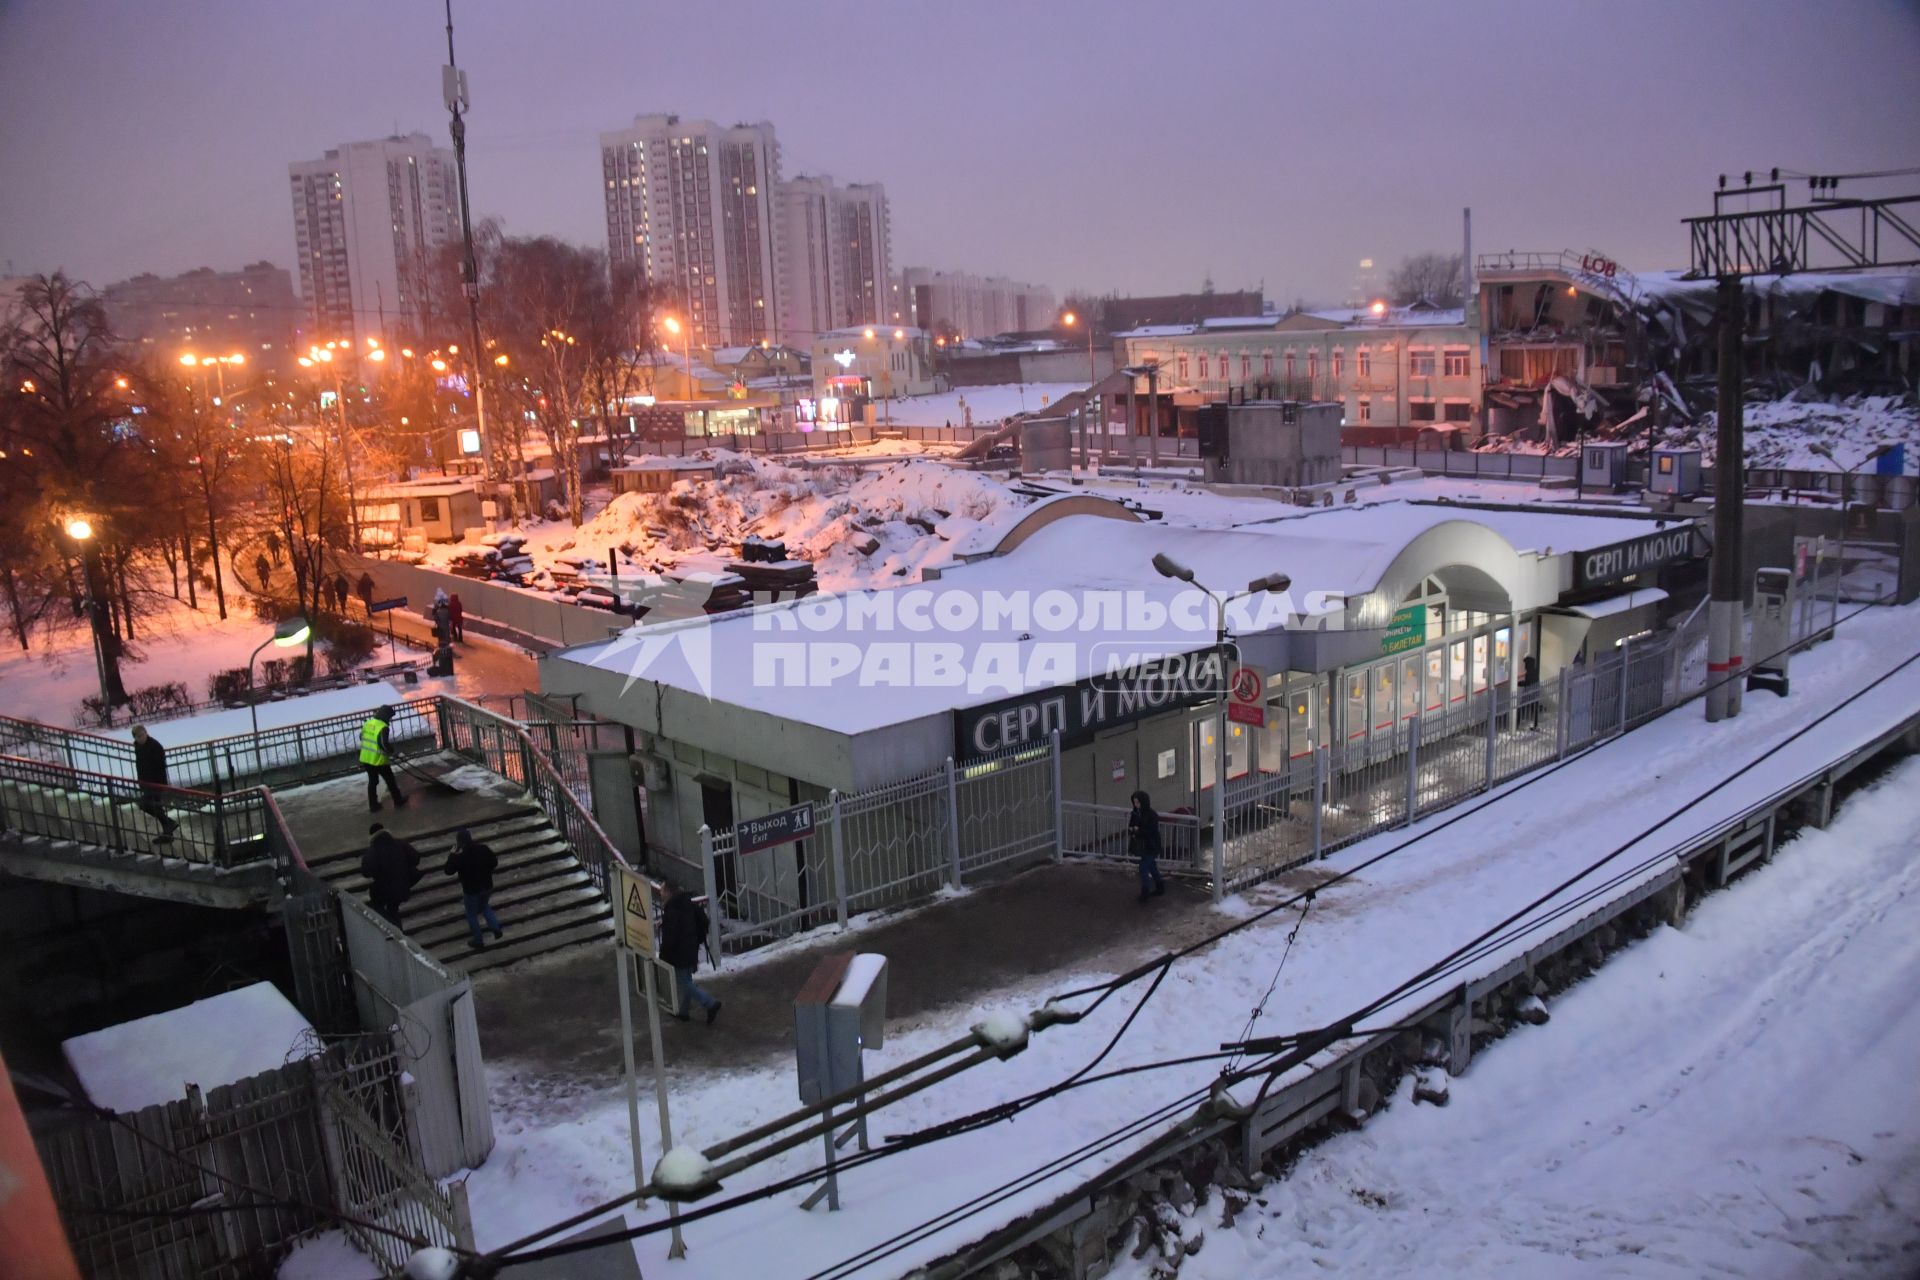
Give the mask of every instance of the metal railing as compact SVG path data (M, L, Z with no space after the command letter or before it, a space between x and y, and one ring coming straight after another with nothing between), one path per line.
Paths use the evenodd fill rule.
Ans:
M609 892L610 867L629 865L591 813L588 800L583 799L584 777L577 787L541 748L526 726L457 698L441 697L433 700L436 746L456 752L524 787L550 819L602 895Z
M1079 801L1063 801L1060 849L1064 856L1132 865L1137 859L1130 837L1130 807ZM1162 850L1157 866L1165 874L1206 878L1211 873L1198 818L1190 813L1159 813Z
M123 852L151 853L187 864L227 869L275 856L276 846L268 831L276 816L259 790L224 794L140 783L124 777L81 771L44 761L0 755L0 813L6 828L23 835ZM178 825L173 836L167 839L159 813Z

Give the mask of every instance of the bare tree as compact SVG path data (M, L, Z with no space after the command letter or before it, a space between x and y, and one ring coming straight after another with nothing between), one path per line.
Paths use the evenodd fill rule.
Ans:
M5 450L7 519L0 526L25 558L5 584L17 639L25 642L27 621L37 611L19 575L33 574L43 587L57 564L92 632L100 667L101 698L111 706L127 701L119 666L142 613L152 607L141 572L140 554L158 545L167 504L157 497L178 480L161 467L136 403L132 380L121 371L100 298L92 290L57 273L34 278L21 290L16 316L0 334L0 450Z
M1404 258L1388 275L1388 292L1395 305L1404 306L1423 301L1445 308L1459 307L1464 302L1464 267L1462 255L1437 252L1424 252Z

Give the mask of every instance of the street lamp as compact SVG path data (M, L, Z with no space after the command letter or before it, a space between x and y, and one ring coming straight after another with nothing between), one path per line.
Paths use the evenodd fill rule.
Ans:
M687 388L686 399L691 400L696 398L692 393L693 379L690 356L690 326L683 326L679 320L672 316L665 316L662 322L669 333L682 336L683 340L683 374Z
M339 415L344 477L347 485L349 523L352 549L356 552L361 550L359 518L352 463L352 444L345 405L343 374L340 364L334 361L335 350L339 349L343 354L352 350L352 343L329 341L324 347L310 346L308 355L297 360L301 368L317 368L325 364L333 369L336 385L336 399ZM377 347L372 353L375 358L383 358L384 352Z
M248 670L249 707L256 769L264 774L264 763L260 756L258 738L257 699L254 695L253 666L260 652L270 645L279 648L291 648L305 643L312 629L306 619L297 615L278 622L272 634L255 649L249 657Z
M1184 582L1205 592L1216 605L1216 650L1224 663L1227 640L1225 608L1234 600L1251 595L1286 592L1291 586L1290 576L1279 571L1251 580L1243 591L1221 596L1197 581L1194 571L1163 553L1156 553L1152 559L1153 568L1163 576ZM1225 795L1228 767L1227 740L1228 731L1227 706L1229 690L1227 681L1223 678L1215 727L1216 747L1216 777L1213 792L1213 896L1216 903L1222 897L1225 872Z
M94 530L89 520L76 516L68 519L65 525L65 532L78 546L81 564L82 607L85 613L96 659L96 672L100 685L103 705L111 705L108 690L105 642L99 616L101 605L94 587L93 555L89 545L94 535Z
M1087 338L1087 346L1089 361L1089 388L1096 380L1094 353L1094 327L1090 320L1085 327ZM1062 324L1068 328L1072 328L1079 323L1079 318L1074 311L1067 311L1062 317Z

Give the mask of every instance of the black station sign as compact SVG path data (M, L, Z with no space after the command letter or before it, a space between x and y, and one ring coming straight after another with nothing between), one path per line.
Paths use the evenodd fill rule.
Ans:
M1056 729L1067 746L1090 739L1094 733L1165 712L1202 705L1222 697L1231 660L1231 651L1208 650L1200 652L1140 658L1074 684L1039 690L954 712L956 760L966 762L1014 749L1044 745Z
M1633 575L1654 570L1670 563L1697 557L1696 530L1692 523L1674 526L1646 536L1577 553L1575 558L1573 584L1575 590L1616 582Z

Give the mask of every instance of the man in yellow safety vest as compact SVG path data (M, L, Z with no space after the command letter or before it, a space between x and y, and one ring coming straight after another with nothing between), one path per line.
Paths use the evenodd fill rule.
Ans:
M407 799L399 790L390 762L389 728L394 714L392 706L382 706L365 721L361 729L359 759L367 780L367 792L370 811L379 812L379 782L384 780L396 808L405 806Z

